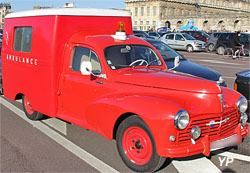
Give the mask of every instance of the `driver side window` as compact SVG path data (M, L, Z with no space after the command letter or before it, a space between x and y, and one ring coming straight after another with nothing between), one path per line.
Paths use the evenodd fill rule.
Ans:
M184 41L184 38L180 35L176 34L176 40L183 41Z
M80 72L80 68L82 61L90 61L92 66L92 73L96 74L100 74L101 72L102 71L100 62L95 52L92 50L88 48L82 47L75 47L73 52L73 56L71 68L74 71Z

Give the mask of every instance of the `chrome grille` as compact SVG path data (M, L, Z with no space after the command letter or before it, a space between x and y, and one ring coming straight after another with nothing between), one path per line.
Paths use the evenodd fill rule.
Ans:
M180 143L190 142L191 136L190 132L193 127L197 126L201 128L201 138L207 135L213 140L213 138L215 138L219 136L225 135L233 133L234 130L239 123L239 118L240 116L237 110L232 108L230 109L228 109L222 116L217 114L218 115L213 115L208 118L202 118L208 115L201 115L191 119L190 122L190 124L186 130L178 132L177 137L177 142ZM215 124L212 129L209 124L208 126L207 124L208 124L212 121L219 122L225 120L226 118L230 118L227 121L220 124Z

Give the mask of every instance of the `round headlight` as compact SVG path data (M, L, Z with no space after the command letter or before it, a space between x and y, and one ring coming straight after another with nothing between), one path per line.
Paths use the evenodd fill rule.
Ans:
M246 124L248 119L248 115L246 113L242 113L244 114L241 114L241 118L240 118L242 126L245 126Z
M220 84L224 83L224 78L221 76L220 76L218 81Z
M178 111L174 119L175 127L182 130L186 128L188 126L189 122L189 116L188 112L184 110L179 110L181 111Z
M247 110L248 106L248 104L247 99L243 96L241 97L240 97L236 104L238 109L241 113L243 113Z
M197 126L191 129L191 135L194 140L198 139L200 137L201 133L201 129Z

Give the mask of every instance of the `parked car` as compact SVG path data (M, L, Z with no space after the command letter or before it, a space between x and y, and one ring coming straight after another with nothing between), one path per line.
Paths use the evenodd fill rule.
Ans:
M215 48L217 53L220 55L222 55L223 54L225 49L231 47L230 45L230 41L235 33L231 32L224 32L226 33L221 33L219 37L218 38L216 46L216 48Z
M207 42L207 51L211 51L210 52L215 50L215 47L217 43L217 41L221 34L225 32L214 32L210 34Z
M171 48L179 50L187 50L188 52L199 51L204 51L206 43L202 41L198 40L197 40L190 35L185 33L169 33L164 35L159 39L162 41L171 47Z
M133 35L137 36L138 37L150 39L155 39L155 37L149 36L146 32L137 30L133 30Z
M221 74L213 70L193 62L186 59L185 59L183 55L181 55L164 43L158 40L156 40L146 39L146 41L153 45L159 52L163 58L169 70L170 69L174 67L174 61L177 56L180 58L180 65L174 69L176 71L189 74L203 78L211 81L215 81L218 84L222 86L226 86L226 84Z
M154 39L158 39L162 36L157 32L149 31L146 33L150 36L156 38Z
M185 33L186 33L190 35L196 39L196 40L200 40L206 42L206 44L209 38L209 36L206 32L202 31L196 31L192 30L194 31L189 30L191 31L186 30L185 32L185 30L180 32Z
M216 48L216 52L221 55L223 54L225 49L231 47L230 41L235 33L236 32L228 32L224 33L221 33L217 41ZM244 48L250 51L250 33L241 33L240 39L242 44L244 45Z
M244 71L243 71L236 73L236 79L234 85L234 89L239 92L243 95L245 96L248 101L248 105L250 105L250 70L246 70ZM249 107L247 111L249 117L250 115ZM250 116L248 119L248 122L249 120Z

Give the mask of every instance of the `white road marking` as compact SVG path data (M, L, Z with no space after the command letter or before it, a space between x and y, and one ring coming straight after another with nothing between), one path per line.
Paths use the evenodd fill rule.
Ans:
M21 118L30 124L34 127L38 129L46 135L48 136L59 144L66 149L71 152L78 157L96 169L101 172L113 172L118 173L118 171L113 168L97 158L92 155L83 149L76 145L53 130L44 124L38 121L32 121L27 118L22 110L21 110L4 99L0 97L0 101L2 105L3 105L19 116Z
M62 133L62 134L67 135L67 130L66 126L67 127L65 122L62 121L55 118L52 118L44 120L41 121L53 128L57 130ZM21 100L17 100L17 102L22 103L22 100L20 99Z
M212 153L220 155L227 157L233 158L239 160L250 162L250 156L248 156L240 154L229 152L222 152L222 153L219 151L215 151Z
M234 77L223 76L223 78L234 79L236 79L236 76Z
M210 64L212 65L208 64L201 64L203 63L199 64L205 66L217 67L224 68L228 68L233 69L231 68L238 69L240 70L238 71L249 70L250 68L250 67L238 67L228 66L216 65Z
M42 122L46 123L46 124L62 133L62 134L67 135L67 126L66 122L60 120L55 118L49 118L51 119L42 120Z
M241 66L242 65L246 65L244 64L239 64L226 62L222 61L212 60L196 60L194 61L207 62L217 64L224 64L237 65Z
M203 173L217 173L221 172L220 169L215 166L211 161L206 158L202 158L191 160L187 160L183 161L173 160L172 162L175 167L178 171L180 173L192 173L196 172Z

